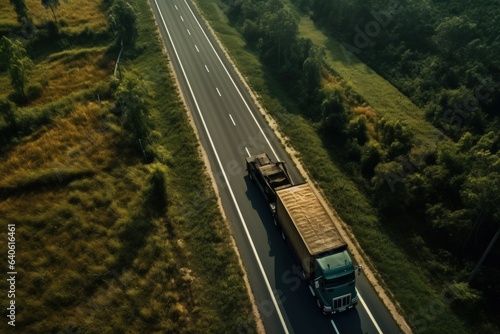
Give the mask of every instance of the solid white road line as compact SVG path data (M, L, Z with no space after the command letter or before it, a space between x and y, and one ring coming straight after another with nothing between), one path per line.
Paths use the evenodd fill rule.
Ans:
M206 64L205 67L208 73L209 72L210 72Z
M218 91L219 96L221 96L221 94L218 88L216 86L217 93Z
M285 333L289 334L289 332L280 309L260 259L242 214L235 197L233 191L226 174L214 143L211 136L196 98L191 87L189 80L182 65L182 63L176 49L165 21L158 4L157 0L154 0L156 6L164 27L172 45L174 53L179 62L180 67L187 84L189 90L193 98L196 108L201 120L211 146L214 152L216 159L228 188L231 197L243 226L250 245L253 252L259 268L263 277L270 296Z
M234 126L236 126L235 122L231 114L229 114L229 116Z
M356 287L357 294L358 292L358 297L360 301L365 309L368 315L373 323L379 334L383 334L378 324L368 308Z
M278 156L264 132L243 96L242 94L236 85L233 79L215 49L201 25L194 14L191 8L188 4L186 0L183 0L190 11L193 17L196 21L201 30L211 47L215 54L219 60L225 71L246 107L248 111L254 120L267 143L274 155L276 160L280 161Z
M249 151L247 147L245 147L245 149L249 157L251 156Z
M336 333L336 334L340 334L333 320L331 320L331 323Z
M198 53L200 52L196 44L195 47Z

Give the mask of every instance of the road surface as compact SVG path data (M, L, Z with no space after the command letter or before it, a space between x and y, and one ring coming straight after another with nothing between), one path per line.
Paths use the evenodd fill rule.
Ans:
M295 184L303 181L287 154L265 121L213 37L190 2L186 0L150 0L162 37L208 158L218 187L224 209L245 268L266 332L273 333L400 333L398 327L363 275L358 276L358 288L362 301L355 309L329 317L323 316L310 293L307 283L301 279L299 268L291 250L274 225L271 213L257 186L250 181L245 170L245 157L265 152L274 160L281 160L286 162Z

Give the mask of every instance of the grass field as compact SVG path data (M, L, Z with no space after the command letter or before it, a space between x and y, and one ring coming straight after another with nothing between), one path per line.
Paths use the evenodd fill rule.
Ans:
M59 5L55 12L56 18L61 25L63 30L67 30L76 33L88 28L93 31L100 31L106 29L106 15L104 10L103 2L99 0L89 0L87 1L59 1ZM49 21L53 21L53 15L50 9L45 9L40 0L26 0L25 2L28 9L30 18L36 26L43 25ZM17 24L17 18L16 14L12 9L12 5L6 1L0 2L0 26L6 25L13 26Z
M453 333L466 333L471 331L453 311L449 302L446 298L447 286L434 281L430 272L404 252L402 243L407 243L385 227L367 198L344 171L349 168L338 164L332 154L324 146L313 125L302 117L293 113L284 113L285 110L294 111L297 107L290 104L290 100L259 63L258 56L248 50L241 34L231 26L214 3L208 0L196 0L202 11L264 107L277 120L281 131L288 139L288 143L298 152L300 160L314 181L318 183L332 205L352 231L370 260L370 265L375 268L378 277L399 305L406 320L416 333L445 333L453 329ZM360 107L354 111L361 113L371 113L374 108L378 116L401 119L411 130L415 130L416 138L426 145L434 145L433 138L435 131L431 125L423 120L423 113L385 80L368 69L355 58L350 65L343 62L343 55L340 59L338 45L336 50L330 50L328 54L330 66L339 74L340 78L368 103L370 107ZM314 37L319 44L328 44L323 34L315 30L314 26L301 24L301 34ZM483 331L490 332L486 324Z
M138 144L124 128L122 119L114 114L113 91L118 83L111 78L115 55L107 55L110 40L93 40L107 24L100 0L78 5L76 1L62 2L56 14L63 26L65 39L80 34L81 29L90 29L89 40L76 39L69 45L55 41L36 53L33 81L41 84L41 96L15 109L16 121L22 130L0 151L0 237L7 240L7 223L16 224L16 332L23 333L213 333L256 333L256 324L240 266L232 245L227 226L220 213L215 195L199 153L199 145L179 96L159 40L153 17L146 0L132 2L138 15L140 42L134 52L125 52L121 68L124 77L137 77L148 89L146 96L148 135L142 143L155 158L146 165ZM35 14L35 23L43 25L43 20L52 20L51 11L39 11L39 2L27 1L28 8ZM1 4L0 21L17 25L11 7ZM11 89L7 74L0 72L1 99L7 98ZM6 321L1 321L0 329L3 334L12 332ZM8 292L7 281L1 280L0 289ZM9 303L5 294L0 300L2 305ZM2 252L7 255L7 246L1 246ZM96 100L100 92L101 106Z
M425 120L425 112L414 104L396 88L357 58L355 54L349 51L349 47L321 31L309 17L301 16L299 24L299 33L301 37L312 39L314 44L325 47L326 54L325 59L326 64L344 81L346 85L363 98L375 111L378 115L390 120L399 120L409 128L414 135L415 140L419 141L425 148L431 148L436 146L438 138L442 136L438 130L429 122ZM360 52L370 52L367 50L360 49Z

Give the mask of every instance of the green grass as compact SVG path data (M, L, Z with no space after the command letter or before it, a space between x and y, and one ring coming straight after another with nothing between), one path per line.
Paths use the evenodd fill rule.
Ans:
M402 308L402 313L414 331L420 333L446 333L452 328L454 333L465 333L470 332L459 317L452 311L450 304L445 302L442 296L445 286L434 283L430 273L403 251L402 244L406 240L400 240L385 227L367 198L344 171L344 166L337 165L330 152L326 149L311 123L300 116L281 111L293 109L286 100L286 95L264 71L256 55L247 50L242 36L233 28L228 26L227 19L220 16L220 12L214 9L214 3L208 0L197 0L206 18L214 29L265 108L277 120L281 130L288 138L290 144L299 154L299 158L314 181L318 183L332 205L353 232L380 278ZM333 57L329 64L341 75L346 72L345 82L384 117L400 117L411 129L416 131L416 137L426 145L433 145L434 128L423 120L423 113L406 98L387 82L367 68L357 60L350 65L338 61L339 53L338 46L336 51L329 51L328 57ZM313 29L312 24L306 32L305 26L301 26L302 34L316 37L316 42L329 45L324 36ZM416 118L407 114L415 112ZM368 98L365 94L372 94Z
M390 120L398 120L402 122L413 132L414 138L427 148L435 147L441 134L432 124L425 119L425 112L404 95L396 88L356 57L354 53L348 51L349 49L333 37L326 35L323 31L316 27L314 23L309 17L301 16L299 23L299 36L313 40L314 44L325 47L326 54L325 59L326 64L344 81L346 85L359 95L374 109L378 115ZM361 49L360 53L370 51Z

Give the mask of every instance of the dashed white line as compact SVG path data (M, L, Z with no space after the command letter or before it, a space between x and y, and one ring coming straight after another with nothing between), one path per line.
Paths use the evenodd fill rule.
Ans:
M257 119L251 110L250 107L230 74L219 55L216 51L212 43L208 37L205 31L202 27L199 21L195 15L193 11L189 5L186 0L184 2L188 8L199 27L215 54L219 61L223 67L230 80L238 93L238 94L245 105L247 110L250 114L260 131L274 155L276 160L280 160L276 152L264 132L262 128L258 122Z
M216 86L217 93L218 91L219 96L221 96L221 94L218 88Z
M196 44L195 47L198 53L200 52Z
M229 114L229 116L234 126L236 126L235 122L231 114Z
M184 20L181 14L180 16L181 19L184 23Z
M206 64L205 67L208 73L209 72L210 72Z
M359 300L365 309L367 313L374 325L376 329L379 334L383 334L383 333L378 325L378 324L365 303L358 290L356 288L356 292L357 290Z
M177 5L174 5L176 9L177 11L178 9Z
M340 334L333 320L331 320L331 323L336 333L336 334Z
M183 66L178 53L158 4L157 0L154 0L156 7L173 48L174 53L179 63L181 71L186 81L189 90L193 98L194 103L211 146L224 179L224 181L227 186L229 193L237 211L238 216L243 226L244 230L252 251L256 260L272 302L285 333L285 334L289 333L286 323L277 301L275 295L258 254L254 243L250 235L247 224L239 207L230 183L214 143L207 126L199 105ZM250 156L248 149L245 148L249 156Z
M247 147L245 147L245 149L249 157L251 156L251 155Z
M191 35L190 31L189 30L188 28L187 30L188 34Z

